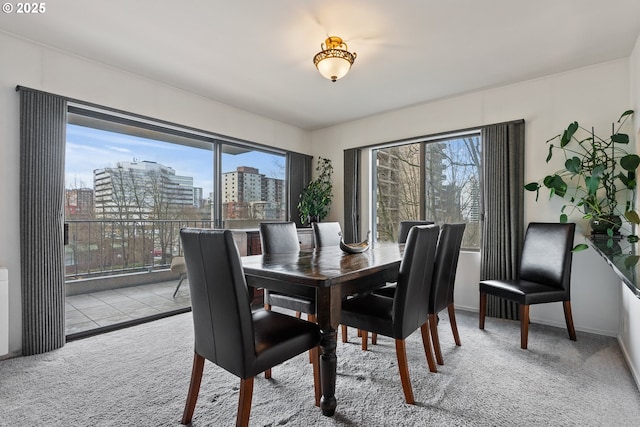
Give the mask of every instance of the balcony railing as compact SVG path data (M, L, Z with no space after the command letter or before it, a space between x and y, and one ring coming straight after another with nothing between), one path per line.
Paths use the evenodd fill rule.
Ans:
M204 220L66 220L68 231L68 242L65 246L65 277L66 281L86 278L149 271L169 268L172 258L182 254L179 230L184 227L212 228L212 222Z

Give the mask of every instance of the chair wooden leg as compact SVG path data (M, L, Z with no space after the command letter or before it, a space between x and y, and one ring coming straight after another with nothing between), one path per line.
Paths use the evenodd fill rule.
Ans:
M341 325L342 339L343 344L348 342L348 334L347 336L348 329L346 325Z
M190 423L192 419L198 396L202 377L205 359L195 352L194 354L191 379L187 398L181 422L181 424L185 425Z
M264 304L264 308L266 311L270 311L272 307L270 304Z
M316 315L314 314L307 314L307 320L312 323L317 323ZM311 349L309 352L309 363L313 363L313 357Z
M454 338L455 343L457 346L461 346L461 343L457 327L457 324L455 314L455 308L453 303L452 303L448 305L448 313L451 327Z
M300 311L296 311L295 313L295 317L299 319L301 318L301 313Z
M241 379L240 385L239 402L237 417L236 422L236 427L248 427L250 415L254 378L252 377L245 379Z
M321 392L320 372L319 365L319 347L315 347L310 349L309 353L312 359L313 374L314 382L315 405L319 407L320 406Z
M479 313L479 329L483 330L485 325L486 310L487 300L487 294L484 292L480 292Z
M430 328L431 340L433 344L433 347L437 363L437 364L442 365L444 364L441 352L437 327L437 314L429 314L429 321L428 321Z
M527 349L528 343L529 316L529 305L520 304L520 313L521 335L521 349Z
M571 305L570 301L563 301L563 305L565 317L566 322L570 340L576 341L577 340L573 322L572 315Z
M430 372L436 373L437 371L436 365L432 351L429 330L428 322L425 322L421 327L421 332L423 344Z
M358 329L357 330L357 335L358 337L362 337L362 330Z
M367 351L368 347L368 331L361 330L362 338L362 342L361 347L363 351Z
M395 339L396 352L398 363L400 376L405 399L408 404L415 404L412 388L410 381L409 374L405 345L405 341L401 339Z
M377 333L372 333L372 345L377 345Z
M272 377L272 369L270 368L266 370L265 371L264 373L265 379L271 379Z

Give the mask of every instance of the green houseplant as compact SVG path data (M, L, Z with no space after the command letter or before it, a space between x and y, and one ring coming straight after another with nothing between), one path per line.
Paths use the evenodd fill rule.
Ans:
M629 135L620 132L621 128L634 112L629 110L622 114L616 123L612 124L612 134L607 139L597 136L593 128L589 130L574 122L569 125L564 132L546 141L549 146L548 154L546 160L548 164L555 152L560 152L564 157L564 167L552 174L545 176L542 180L525 185L525 189L536 192L536 200L538 200L539 191L542 187L549 189L549 197L557 196L567 201L561 208L560 222L568 222L568 216L577 211L581 213L583 219L589 220L594 234L605 234L610 238L617 234L622 222L639 225L640 219L634 208L637 181L636 172L640 162L640 157L635 154L630 154L621 146L629 144ZM637 241L637 236L631 235L628 239ZM557 141L559 145L552 144Z
M330 159L319 157L316 165L317 178L309 182L300 195L298 206L300 217L302 224L320 221L328 215L332 199L332 183L331 179L333 168Z

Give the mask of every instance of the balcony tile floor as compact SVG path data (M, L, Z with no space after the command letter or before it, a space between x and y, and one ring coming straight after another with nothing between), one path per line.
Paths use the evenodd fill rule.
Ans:
M158 314L170 311L182 309L190 306L188 278L182 284L175 298L173 296L178 280L159 283L77 295L66 297L66 320L65 331L67 335L87 331L98 328Z

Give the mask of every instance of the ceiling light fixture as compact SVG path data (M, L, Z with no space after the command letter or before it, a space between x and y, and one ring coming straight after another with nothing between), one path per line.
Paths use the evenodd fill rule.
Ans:
M339 79L345 76L351 67L356 58L357 54L349 52L347 46L340 37L334 36L329 36L321 46L322 51L316 54L313 59L314 64L322 75L326 78L334 82Z

